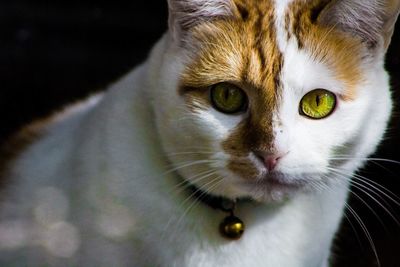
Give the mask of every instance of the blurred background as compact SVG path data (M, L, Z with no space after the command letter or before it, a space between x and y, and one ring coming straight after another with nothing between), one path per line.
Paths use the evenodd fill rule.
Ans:
M46 115L66 104L86 96L90 93L105 89L108 85L146 58L152 46L167 28L167 10L166 1L154 0L141 1L101 0L94 1L82 0L78 1L68 0L47 1L43 0L0 0L0 117L2 124L0 128L0 140L4 140L22 125L35 119ZM353 188L354 193L348 202L358 216L348 211L334 247L336 261L335 266L370 267L379 265L365 230L367 229L375 245L381 266L394 267L400 266L399 252L400 246L400 164L380 161L372 161L358 174L369 179L370 186L361 190ZM386 140L374 157L400 161L400 22L397 28L386 62L387 68L391 74L396 108Z

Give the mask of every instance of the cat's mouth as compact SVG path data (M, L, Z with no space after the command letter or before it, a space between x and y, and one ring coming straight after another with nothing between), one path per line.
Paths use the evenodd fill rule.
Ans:
M285 179L283 179L279 176L275 175L271 175L266 178L262 180L262 184L263 183L267 184L265 185L273 189L280 188L284 188L296 190L294 189L300 189L304 187L307 183L307 182L303 180L299 180L289 181Z
M310 183L305 179L289 179L288 176L281 173L276 173L272 174L269 174L259 179L255 180L242 181L239 186L249 193L252 198L258 201L281 201L290 197L291 197L297 193L301 192L308 188Z

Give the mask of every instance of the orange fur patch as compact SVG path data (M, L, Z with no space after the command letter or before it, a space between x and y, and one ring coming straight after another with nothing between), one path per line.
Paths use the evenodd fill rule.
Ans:
M308 51L315 60L327 65L334 73L338 80L342 81L346 87L346 91L342 97L345 101L353 100L357 95L356 87L363 79L361 70L363 53L365 49L359 39L338 30L334 27L328 27L321 25L318 20L318 14L331 2L324 0L314 0L312 1L295 1L290 4L285 20L289 36L294 35L297 40L299 49L304 49Z
M194 28L191 33L192 38L190 42L194 44L196 51L182 76L180 92L187 99L198 99L203 96L202 103L210 105L208 90L212 85L222 82L230 82L242 88L247 94L249 101L249 109L246 118L231 134L223 144L223 149L233 157L228 165L229 170L241 175L252 176L258 172L253 165L244 158L252 150L269 150L273 139L272 126L272 115L277 105L280 92L280 74L282 66L282 56L277 46L276 37L273 1L267 0L235 0L236 9L234 18L227 18L201 24Z

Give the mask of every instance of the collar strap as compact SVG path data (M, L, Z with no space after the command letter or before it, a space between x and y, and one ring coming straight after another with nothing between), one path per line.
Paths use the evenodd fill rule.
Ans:
M231 200L227 198L219 196L214 196L205 192L200 189L199 189L194 185L188 185L188 189L191 197L196 199L200 201L210 207L214 209L219 210L226 212L233 212L235 208L236 204L236 200Z
M225 238L231 240L236 240L240 239L244 232L245 228L243 221L234 215L235 205L236 207L236 201L232 200L219 196L213 196L197 188L196 186L188 184L187 188L188 188L191 197L195 198L200 201L212 208L218 210L229 212L229 215L225 217L219 226L219 230L221 235Z

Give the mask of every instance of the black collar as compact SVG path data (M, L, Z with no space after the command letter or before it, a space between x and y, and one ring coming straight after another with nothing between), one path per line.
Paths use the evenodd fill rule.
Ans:
M216 196L211 195L199 189L195 186L187 183L188 192L192 198L194 198L200 201L210 207L214 209L230 213L222 221L219 226L219 231L222 236L227 239L232 240L237 240L241 238L245 230L245 225L242 220L234 215L235 210L237 202L248 201L248 199L238 200L231 200L224 197Z
M200 201L206 205L214 209L219 210L226 212L233 212L236 206L237 200L232 200L224 197L218 196L214 196L205 192L194 185L188 183L187 186L190 197Z

